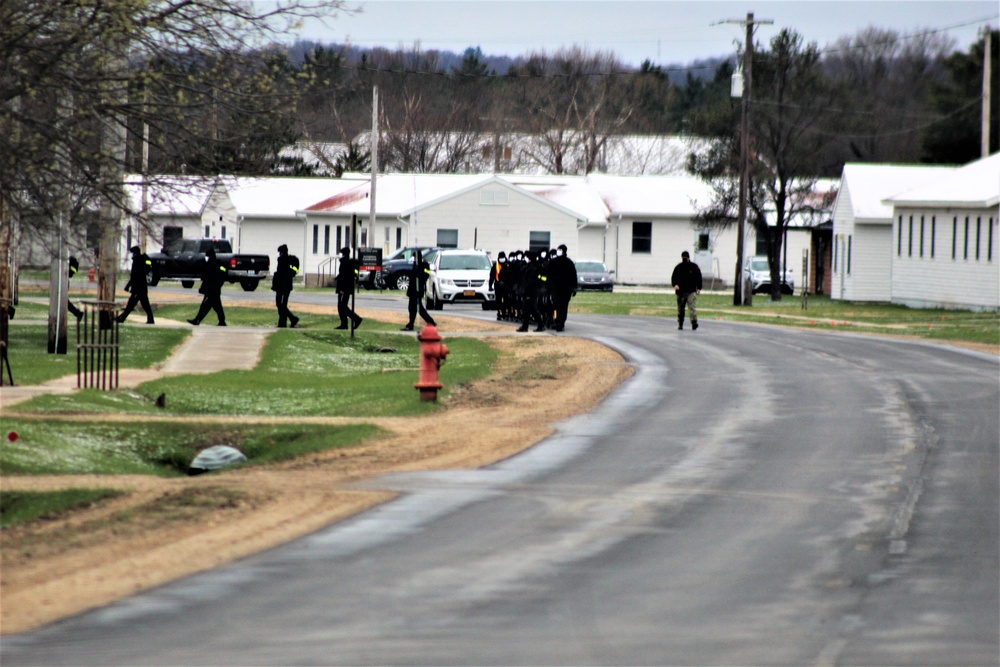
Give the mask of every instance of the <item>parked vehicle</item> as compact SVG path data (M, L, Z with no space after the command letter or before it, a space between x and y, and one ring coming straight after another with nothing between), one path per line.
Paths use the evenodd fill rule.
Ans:
M612 292L614 288L614 280L611 273L607 268L603 262L598 260L581 260L575 262L577 276L578 290L582 291L587 290L596 290Z
M411 260L418 249L426 257L427 253L437 248L427 247L403 247L382 262L381 277L386 287L390 289L406 290L408 288L412 266Z
M430 252L427 260L430 266L430 274L427 286L426 302L428 310L441 310L444 303L469 302L480 302L484 310L495 309L495 293L489 289L489 275L491 267L491 260L486 252L478 250L459 250L447 249Z
M752 293L771 293L771 282L770 265L766 256L756 256L747 260L744 270L750 280L752 287ZM782 282L780 289L782 294L790 295L794 294L795 283L792 269L787 268L781 269Z
M147 275L147 283L151 286L155 286L162 280L179 280L184 288L192 288L201 277L207 251L210 247L215 250L217 258L227 266L227 280L231 283L240 283L244 291L254 291L261 280L269 276L270 259L268 255L234 254L229 240L201 238L199 239L180 239L158 253L149 253L153 268Z

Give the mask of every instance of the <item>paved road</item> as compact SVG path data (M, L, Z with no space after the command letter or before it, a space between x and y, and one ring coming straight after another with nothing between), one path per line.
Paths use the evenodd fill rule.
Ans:
M922 344L707 321L697 333L675 331L664 319L572 317L570 329L618 348L636 365L637 374L594 411L560 425L559 433L526 453L484 470L400 474L371 483L407 491L399 500L291 544L30 634L4 639L3 665L362 664L996 665L1000 660L1000 512L998 407L1000 403L1000 366L996 359Z

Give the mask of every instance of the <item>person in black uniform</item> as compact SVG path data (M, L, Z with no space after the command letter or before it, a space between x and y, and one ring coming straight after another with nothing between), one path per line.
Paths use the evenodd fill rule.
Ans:
M516 331L523 332L528 331L529 323L533 320L537 323L536 332L543 332L545 328L541 313L538 307L542 284L543 275L536 261L537 256L533 251L529 251L524 254L524 263L521 276L521 280L523 304L522 326Z
M556 250L553 257L549 263L549 288L555 313L553 328L556 332L564 330L568 312L568 308L571 297L576 294L577 284L577 274L574 262L567 256L567 246L561 244Z
M699 266L695 263L690 261L690 254L686 251L682 251L682 260L673 270L671 281L676 293L678 312L678 329L682 330L685 317L685 307L688 308L693 331L698 328L697 313L696 309L697 297L702 288L702 276Z
M79 262L76 257L71 255L69 258L69 264L68 275L69 279L72 279L79 269ZM83 312L70 301L67 301L67 309L78 321L83 317ZM10 309L10 317L13 318L13 306Z
M132 260L129 280L124 288L130 295L126 306L117 319L119 323L124 323L137 304L141 306L147 317L146 324L154 324L153 312L148 298L147 275L152 269L152 261L146 254L142 253L139 246L134 246L129 249L132 254Z
M221 300L221 290L226 281L227 269L224 263L218 260L214 248L209 248L206 254L205 266L203 270L202 284L199 289L199 293L203 294L203 300L198 313L194 319L189 319L188 322L193 325L199 325L210 310L214 310L218 318L218 326L226 326L225 315Z
M290 325L291 328L295 328L299 322L299 318L291 313L288 306L289 297L293 287L293 280L299 269L297 260L293 261L288 254L288 246L283 244L278 247L278 257L271 288L275 293L275 301L278 313L278 328L285 328Z
M350 257L351 252L349 247L345 247L340 250L340 262L337 276L338 312L341 323L336 329L348 329L348 319L352 320L356 330L364 319L351 310L350 299L354 292L359 269L356 261Z
M489 289L495 292L495 298L497 306L497 320L505 319L506 307L506 291L502 276L507 261L505 251L500 251L496 260L491 267L489 278Z
M423 303L422 299L426 289L426 285L430 272L429 264L422 258L422 254L418 249L413 259L413 269L407 290L409 318L408 324L401 330L406 331L413 331L417 313L419 312L421 318L428 324L437 326L435 322L428 313Z

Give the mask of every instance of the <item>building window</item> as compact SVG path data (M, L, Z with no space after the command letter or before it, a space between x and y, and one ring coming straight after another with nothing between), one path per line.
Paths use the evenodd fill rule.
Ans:
M498 187L488 187L480 189L480 205L489 206L505 206L509 205L509 192L506 188Z
M211 238L210 226L206 224L205 227L204 237L209 238Z
M632 222L632 252L647 254L651 253L652 228L652 222Z
M542 250L549 250L551 247L551 233L547 231L531 231L529 234L529 251L538 252Z
M846 272L849 276L851 273L851 266L852 248L852 244L853 236L849 234L848 238L848 242L846 260Z
M833 248L833 272L836 273L838 272L838 249L842 239L842 235L838 235L834 237Z
M993 252L994 234L993 230L994 226L994 219L991 217L989 220L988 248L988 261L992 262L993 256Z
M221 239L225 239L227 238L226 231L226 226L222 224L221 229Z
M936 216L932 216L931 223L930 253L931 259L935 258L936 242Z
M696 250L699 251L706 252L710 250L710 231L701 231L698 235Z
M977 261L980 259L981 253L981 224L982 220L981 217L977 217L976 232L976 248L975 257Z
M919 248L919 257L924 258L925 236L925 217L921 215L920 220L920 225Z
M396 227L395 249L399 249L402 245L402 227Z
M314 224L312 231L312 251L314 255L318 254L319 248L318 244L319 242L319 226Z
M163 243L164 247L169 247L182 238L183 238L183 228L175 226L165 226L163 229Z
M951 256L953 260L957 259L957 245L958 219L956 215L953 219L953 230L952 249Z
M970 221L967 215L965 219L964 236L964 246L963 259L968 260L969 254L969 247L970 225Z
M909 226L908 249L908 256L911 257L913 256L914 224L913 216L909 216Z
M441 248L458 248L458 229L438 229L436 237L436 245Z

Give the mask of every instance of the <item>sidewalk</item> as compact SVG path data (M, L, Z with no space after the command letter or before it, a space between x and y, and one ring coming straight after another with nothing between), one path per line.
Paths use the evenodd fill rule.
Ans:
M175 375L212 373L227 370L248 370L256 367L264 342L272 330L260 328L204 325L193 327L185 323L167 320L158 320L156 326L188 327L192 329L192 335L186 339L162 365L147 369L120 369L119 374L119 388L132 387L164 376ZM7 386L0 387L0 410L42 394L67 394L77 391L77 376L73 374L52 380L39 385Z

